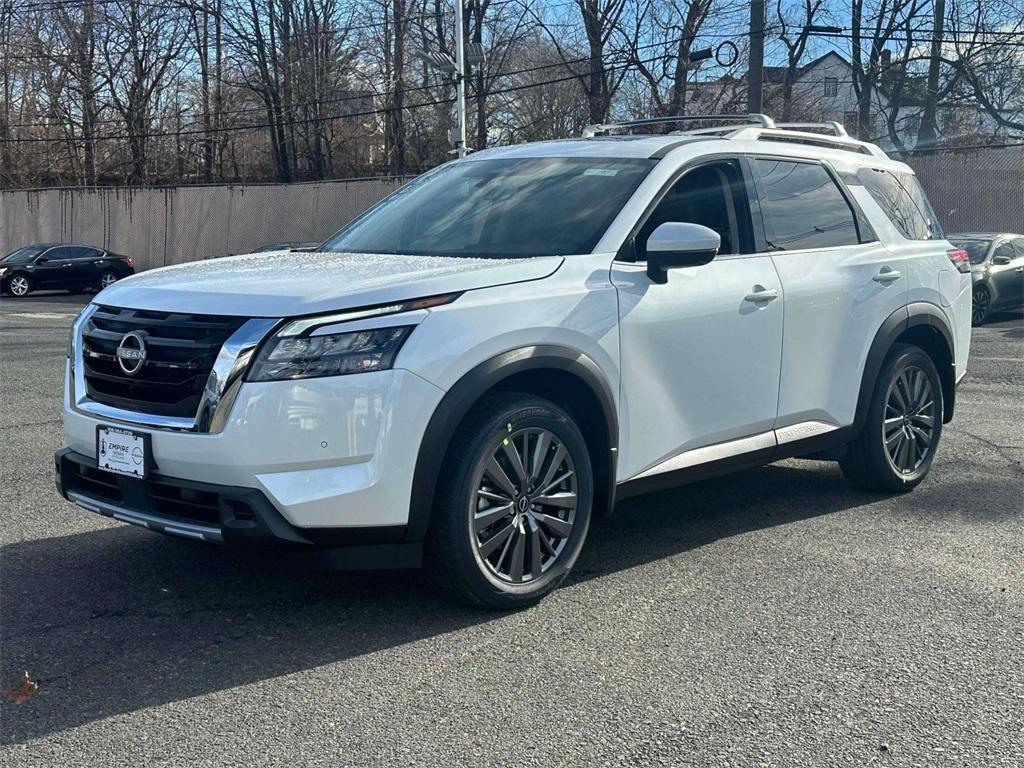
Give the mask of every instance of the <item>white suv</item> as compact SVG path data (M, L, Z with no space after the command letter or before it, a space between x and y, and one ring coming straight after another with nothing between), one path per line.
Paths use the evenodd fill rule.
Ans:
M831 135L777 126L761 115L720 128L638 136L639 123L596 126L586 137L488 150L428 172L356 219L314 252L243 256L174 266L140 274L105 289L76 319L70 343L64 411L66 446L56 454L58 488L66 498L93 512L168 534L225 544L274 543L329 554L340 567L419 567L458 598L493 607L518 607L540 599L566 577L583 547L590 521L628 495L794 456L834 459L857 485L891 493L912 489L930 468L968 360L972 279L967 255L947 243L911 169L831 125Z

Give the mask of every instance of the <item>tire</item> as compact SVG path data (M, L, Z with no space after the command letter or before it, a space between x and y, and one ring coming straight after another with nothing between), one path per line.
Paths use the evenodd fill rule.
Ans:
M456 431L443 464L424 553L424 565L431 582L449 596L469 604L502 610L525 608L538 602L566 578L581 551L588 531L593 497L593 474L586 442L570 415L549 400L525 394L497 392L481 398ZM517 471L515 457L519 457L522 471ZM490 466L497 463L500 473Z
M118 275L114 272L109 270L102 273L99 279L99 283L97 285L97 290L101 291L118 280Z
M940 379L933 361L921 348L907 344L896 344L884 362L875 385L865 424L860 434L848 447L847 455L839 464L849 482L868 490L894 493L912 490L927 476L940 441L944 406Z
M982 287L978 287L973 290L972 305L972 326L981 326L987 319L989 315L991 307L991 296L987 288Z
M7 294L15 298L22 298L26 296L31 292L33 288L31 280L27 275L20 274L16 274L7 279L4 285L4 289Z

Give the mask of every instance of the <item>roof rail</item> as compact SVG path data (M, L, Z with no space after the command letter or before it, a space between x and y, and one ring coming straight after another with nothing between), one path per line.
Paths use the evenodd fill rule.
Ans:
M856 152L884 159L889 159L883 150L875 144L865 142L846 136L828 136L816 133L779 128L773 129L768 129L757 127L742 127L727 136L732 140L756 140L761 139L812 145Z
M848 133L843 125L836 121L824 121L822 122L790 122L776 123L775 127L781 129L824 129L832 131L833 135L839 137L848 137Z
M657 125L664 125L694 121L707 121L740 122L759 126L765 128L775 128L774 120L763 114L755 113L743 115L732 114L726 115L717 114L701 115L678 115L643 119L614 123L591 125L584 129L581 135L585 138L590 138L601 135L608 135L615 131L626 130L633 128Z

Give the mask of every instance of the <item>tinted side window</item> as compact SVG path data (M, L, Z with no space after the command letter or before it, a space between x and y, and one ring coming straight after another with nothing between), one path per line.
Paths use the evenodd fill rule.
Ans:
M1013 243L1017 258L1024 258L1024 238L1016 238L1012 241Z
M71 258L78 260L94 259L100 256L101 252L96 249L89 247L77 247Z
M826 169L818 164L762 159L756 161L761 179L762 210L770 246L782 250L790 250L832 247L858 244L859 238L854 214L846 199Z
M725 162L699 167L688 172L672 186L640 229L636 238L638 261L646 258L645 244L653 230L665 222L683 222L699 224L717 232L721 238L720 255L752 252L750 245L748 205L740 172L736 164Z
M858 178L864 183L865 187L903 236L912 240L926 240L943 238L943 232L917 178L910 174L864 168L858 171Z
M46 259L50 261L66 260L74 258L77 248L70 246L64 246L51 249L45 253Z

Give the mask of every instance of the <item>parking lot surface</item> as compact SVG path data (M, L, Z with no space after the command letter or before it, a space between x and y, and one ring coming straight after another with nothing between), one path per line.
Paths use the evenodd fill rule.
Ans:
M1021 766L1024 753L1024 314L1001 315L974 333L970 369L929 479L909 496L885 497L854 490L831 463L791 461L624 502L613 517L596 523L573 578L538 607L515 614L489 613L448 604L423 587L418 573L325 574L271 553L236 551L170 539L85 512L57 497L51 455L60 444L60 404L67 331L84 297L55 296L0 301L0 535L0 688L16 688L25 669L41 688L20 705L0 697L0 763L6 766L209 765L342 765Z

